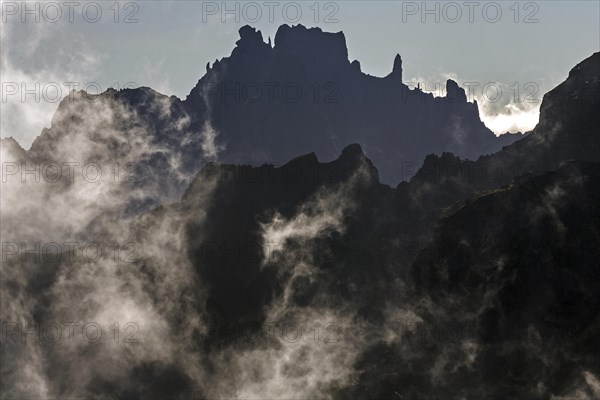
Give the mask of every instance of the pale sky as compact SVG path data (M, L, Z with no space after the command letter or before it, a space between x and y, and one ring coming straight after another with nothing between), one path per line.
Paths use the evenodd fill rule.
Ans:
M421 86L434 91L435 85L453 77L463 88L466 81L480 83L471 93L479 103L483 121L496 133L531 129L535 125L542 95L565 79L570 69L583 59L600 50L600 1L588 1L544 1L530 2L500 1L414 2L398 1L248 2L154 1L120 2L116 8L114 1L98 2L77 1L75 5L60 1L28 2L26 14L22 2L2 1L1 78L2 83L1 122L1 137L13 136L27 149L43 127L49 125L61 95L67 95L71 81L93 93L111 87L148 86L163 93L184 98L204 72L206 63L229 55L239 37L237 30L247 23L261 30L265 39L272 38L280 25L301 23L307 26L318 26L327 31L345 33L350 60L359 60L364 72L377 76L387 75L391 70L395 53L402 55L405 82L421 82ZM502 97L493 102L498 87L502 88ZM21 101L24 87L34 94L29 94ZM487 84L487 98L481 89Z

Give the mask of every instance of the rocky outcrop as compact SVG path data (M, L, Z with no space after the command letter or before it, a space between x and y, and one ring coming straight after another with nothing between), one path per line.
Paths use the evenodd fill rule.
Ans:
M351 143L360 143L379 170L383 182L394 185L403 179L397 165L419 163L426 154L450 151L464 158L474 159L483 154L492 153L522 136L514 134L498 138L480 122L477 105L467 102L465 91L452 81L447 82L447 97L435 98L417 88L411 89L402 82L402 58L396 54L391 72L387 77L379 78L363 74L357 61L350 63L344 33L327 33L318 28L283 25L278 30L273 47L261 42L261 33L247 26L240 30L241 38L230 57L219 60L184 100L190 116L209 106L212 124L219 133L218 141L226 147L220 157L224 162L259 164L265 162L282 163L300 153L314 152L322 159L334 159L345 146ZM199 120L198 130L204 121Z

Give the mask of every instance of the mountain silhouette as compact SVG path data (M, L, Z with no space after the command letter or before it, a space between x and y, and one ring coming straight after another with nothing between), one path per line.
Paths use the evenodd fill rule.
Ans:
M282 25L278 30L273 45L264 42L261 32L249 26L239 29L240 38L230 56L214 62L184 100L163 95L148 88L109 90L99 95L90 95L82 91L72 93L60 103L49 129L45 129L28 150L32 159L41 159L49 151L74 134L85 136L92 145L112 154L111 158L119 157L116 147L132 145L128 132L143 130L148 141L161 149L162 157L154 154L155 158L175 157L182 160L179 168L188 174L197 171L204 162L218 160L222 162L258 165L268 162L280 165L299 154L313 152L322 160L334 160L344 147L352 143L359 143L378 169L383 182L394 185L405 179L400 167L405 164L418 165L427 154L449 151L463 158L474 159L481 155L492 153L522 137L521 133L496 136L480 121L477 104L468 102L464 90L451 80L445 82L446 97L436 97L403 83L401 56L394 56L392 73L382 79L362 73L358 61L349 62L344 33L327 33L318 28ZM149 160L152 165L165 161ZM181 192L186 184L176 185ZM133 118L121 119L125 113ZM111 120L107 114L118 117Z
M14 335L2 341L2 391L25 399L35 392L22 376L45 378L51 398L244 398L245 393L284 393L289 398L413 398L417 399L510 398L544 399L597 394L599 318L598 281L600 157L599 148L600 52L573 67L566 80L544 96L538 127L517 141L495 137L478 119L477 108L454 81L447 82L448 95L437 100L415 88L403 99L402 59L396 55L391 74L381 79L362 74L358 62L349 62L344 36L301 27L281 26L271 47L253 27L243 27L231 56L214 63L184 101L145 88L109 91L93 97L81 91L62 101L51 123L26 152L12 139L2 139L2 159L17 168L25 164L76 162L108 166L109 181L69 180L30 182L18 171L3 188L2 235L13 243L33 244L36 234L56 244L74 237L110 250L109 257L72 259L61 252L50 257L2 255L2 321L26 320L43 327L58 321L138 321L140 340L129 346L114 339L112 327L107 342L25 341ZM260 96L251 99L234 87L275 82L312 94L294 101ZM133 164L125 179L115 176L117 164ZM332 91L312 97L315 82ZM421 168L405 171L401 163L422 164ZM324 102L327 96L337 96L338 102Z
M401 56L396 54L391 74L381 79L362 73L358 61L350 62L343 32L327 33L318 28L282 25L277 31L273 46L264 42L261 32L247 26L240 29L240 39L230 56L214 63L185 100L190 114L204 113L209 108L213 126L219 133L219 139L225 146L221 159L226 162L258 164L265 162L282 163L299 153L314 152L320 159L331 160L337 157L341 149L351 143L359 143L377 167L384 183L395 184L403 179L398 167L404 163L419 163L426 154L448 151L469 159L493 152L521 137L521 135L504 135L498 138L480 122L477 104L467 102L465 91L452 80L445 82L447 96L437 98L418 89L412 89L403 82Z

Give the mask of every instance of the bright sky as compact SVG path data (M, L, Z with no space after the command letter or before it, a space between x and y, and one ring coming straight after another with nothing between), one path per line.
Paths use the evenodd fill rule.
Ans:
M421 87L435 92L436 84L453 77L463 88L466 82L476 82L468 93L479 102L483 121L497 133L531 129L537 121L542 94L564 80L572 66L600 49L600 1L468 1L446 2L374 1L299 2L259 1L255 2L151 1L123 2L105 1L50 1L36 2L2 1L0 78L2 82L1 137L12 136L27 148L44 126L48 126L60 98L68 93L70 87L84 88L93 93L110 87L149 86L164 93L184 97L204 73L207 62L229 55L238 40L238 28L248 23L261 30L265 38L273 38L278 26L285 23L320 27L326 31L344 31L351 60L357 59L366 73L382 77L390 73L396 52L402 54L405 82L421 82Z

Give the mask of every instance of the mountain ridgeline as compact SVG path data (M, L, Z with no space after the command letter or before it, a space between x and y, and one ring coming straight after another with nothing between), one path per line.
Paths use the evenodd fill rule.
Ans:
M240 39L230 57L215 62L184 101L194 110L201 110L207 101L211 113L213 126L220 132L220 140L227 144L223 154L223 161L257 164L268 162L282 163L300 153L315 152L320 159L331 160L339 155L342 148L352 143L359 143L377 167L383 182L394 185L403 179L398 167L404 163L419 163L427 154L448 151L470 159L494 152L522 136L508 135L498 138L480 122L477 104L467 102L465 91L450 79L446 84L447 96L438 98L403 84L402 59L396 54L391 74L381 79L362 73L359 61L349 62L344 33L326 33L317 28L308 29L300 25L292 27L285 25L278 29L273 46L264 42L261 32L247 26L240 29Z
M143 126L148 141L161 149L162 155L153 154L142 161L156 166L170 155L183 161L178 167L186 172L197 171L204 162L217 159L222 162L258 165L265 163L282 164L299 154L314 152L322 160L336 159L344 147L358 142L378 169L382 182L395 185L406 178L400 168L405 162L417 166L427 154L451 152L462 158L474 159L481 155L492 153L522 137L521 133L496 136L480 121L477 104L468 102L464 89L451 79L446 82L446 97L436 97L403 83L402 58L396 54L391 73L383 79L362 73L359 61L349 61L344 33L324 33L321 29L282 25L277 31L274 42L265 43L261 32L246 25L239 30L240 38L230 56L214 62L184 100L162 95L148 88L109 90L97 96L79 92L66 98L60 105L49 129L45 129L33 144L29 153L34 158L41 157L76 129L95 145L103 147L118 157L118 147L126 147L132 143L129 133ZM133 118L116 118L97 123L98 119L115 112L115 107L125 108ZM109 131L122 131L125 137L114 136Z
M108 186L110 195L97 200L98 192L72 182L41 191L40 203L55 199L47 213L25 212L2 216L13 227L27 216L24 238L39 224L91 235L96 243L136 243L136 259L121 265L110 259L84 263L12 258L3 267L2 320L29 319L42 326L61 320L86 320L123 314L140 322L142 340L126 351L113 343L3 343L2 391L18 397L157 398L197 399L214 398L448 399L597 399L600 385L600 269L600 52L573 67L566 80L544 96L538 126L524 137L496 137L480 122L476 108L453 81L448 81L448 97L438 99L402 84L402 60L396 57L391 75L381 79L362 74L358 62L349 62L344 36L306 28L281 26L272 45L254 28L244 27L231 56L214 63L184 101L145 88L106 92L89 101L84 94L61 104L50 129L46 129L27 152L10 139L3 140L3 150L16 160L123 160L146 166L141 180ZM231 87L266 83L295 83L304 95L297 100L270 98L266 92L251 98ZM265 327L300 327L301 337L285 334L265 338ZM399 165L418 157L425 162L406 180ZM43 394L27 383L32 374L45 383ZM18 200L21 186L11 186L2 194ZM314 85L329 85L315 97ZM81 210L71 197L87 205ZM76 215L77 224L64 224Z

